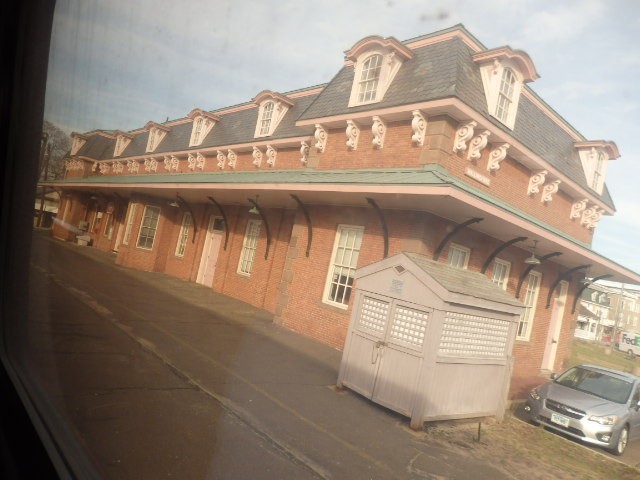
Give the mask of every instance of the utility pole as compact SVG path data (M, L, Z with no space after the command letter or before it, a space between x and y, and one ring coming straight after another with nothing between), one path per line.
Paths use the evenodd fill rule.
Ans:
M623 316L623 309L620 308L621 304L624 305L624 299L625 285L623 282L619 291L619 297L616 303L614 318L614 326L612 334L610 341L610 346L613 350L616 334L620 318Z

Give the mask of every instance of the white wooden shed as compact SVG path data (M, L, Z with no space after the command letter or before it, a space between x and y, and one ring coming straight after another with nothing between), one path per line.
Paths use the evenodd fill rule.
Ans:
M338 379L338 386L345 386L380 404L411 418L411 428L421 428L424 421L492 416L503 417L511 377L512 353L518 319L524 307L522 303L507 293L482 274L452 267L413 253L402 253L361 268L356 273L355 300Z

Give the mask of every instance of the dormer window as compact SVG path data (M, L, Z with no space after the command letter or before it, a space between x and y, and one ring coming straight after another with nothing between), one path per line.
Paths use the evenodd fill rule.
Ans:
M260 129L259 136L269 135L270 131L271 123L273 115L274 105L273 101L265 103L261 113L260 125Z
M145 127L145 129L149 132L146 150L147 153L154 152L160 143L164 138L169 130L169 128L165 126L149 121Z
M474 54L472 59L480 65L480 71L487 103L487 108L491 115L510 128L514 128L520 95L524 84L539 78L532 61L527 53L505 47Z
M290 107L294 105L294 102L285 96L280 94L265 90L256 96L252 101L259 106L258 113L258 118L254 137L260 137L270 136L273 134Z
M500 88L498 95L498 100L496 108L495 116L505 124L508 120L511 107L514 102L514 93L516 82L516 78L511 68L505 68L502 74L502 78Z
M86 137L78 133L74 132L71 135L72 139L72 143L70 155L76 155L78 152L86 142L87 141Z
M188 115L193 121L193 125L190 139L189 146L200 146L215 124L220 121L219 117L208 112L199 109L195 109Z
M588 186L599 194L602 194L604 187L606 173L609 161L618 158L620 155L614 142L600 141L587 141L585 142L578 142L574 144L577 149Z
M114 157L120 156L125 149L129 145L133 138L134 137L130 135L119 131L116 134L116 142L114 152Z
M378 36L372 36L364 39L359 42L346 53L349 62L353 62L354 68L354 78L349 103L349 107L354 106L380 102L384 96L404 61L413 57L413 53L409 48L392 38L385 39Z
M376 54L370 57L364 62L361 74L361 78L359 84L358 103L367 103L376 100L376 93L380 77L382 60L382 55Z

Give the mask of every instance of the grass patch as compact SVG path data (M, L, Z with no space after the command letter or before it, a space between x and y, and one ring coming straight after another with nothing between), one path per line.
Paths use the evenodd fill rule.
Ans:
M607 347L597 343L576 339L574 339L571 355L569 359L569 366L581 364L591 364L619 370L630 373L633 373L634 368L640 366L640 360L627 358L625 354L613 348L608 355L606 352Z

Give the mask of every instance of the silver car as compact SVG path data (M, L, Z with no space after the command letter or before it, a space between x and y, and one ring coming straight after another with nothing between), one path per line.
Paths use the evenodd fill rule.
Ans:
M601 446L617 455L622 455L629 441L640 438L640 377L623 372L590 365L582 365L571 368L558 376L552 375L552 381L533 389L530 393L524 408L531 421L563 433L587 443Z

